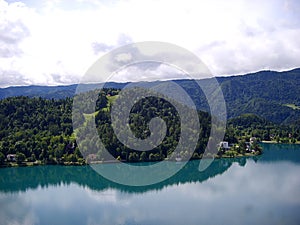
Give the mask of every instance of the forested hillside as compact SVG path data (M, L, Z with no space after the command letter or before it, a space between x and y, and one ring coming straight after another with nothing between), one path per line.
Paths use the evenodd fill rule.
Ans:
M109 107L112 99L119 91L111 88L104 91L100 92L96 107L94 112L80 113L79 118L75 120L80 122L85 125L79 130L73 130L72 117L72 107L73 101L71 98L61 99L50 99L22 97L13 97L0 100L0 165L6 161L15 161L19 163L28 162L43 164L68 164L72 163L85 164L76 142L76 133L81 132L85 132L85 129L89 129L89 124L96 122L99 135L105 146L116 159L132 162L143 161L153 161L162 160L168 156L174 149L177 146L180 133L180 125L176 111L173 107L162 99L158 100L157 99L147 98L143 101L139 102L132 111L130 118L130 126L134 134L141 139L146 138L149 134L149 121L156 116L160 117L166 121L167 125L167 136L159 146L151 151L147 152L135 151L125 147L118 140L115 135L111 125ZM199 118L201 122L200 137L194 157L199 158L201 153L203 153L209 135L210 127L210 117L207 113L199 112ZM96 152L92 152L94 160L101 161L106 160L102 149L100 147ZM87 135L86 140L88 144L95 146L100 140L91 140ZM80 150L85 154L92 149L86 146ZM88 108L89 101L84 101L83 108ZM86 92L84 97L88 97L93 92ZM11 160L7 159L8 155L14 155ZM92 115L95 115L95 121L91 121ZM185 157L186 153L182 151L182 156Z
M10 154L16 154L15 159L18 162L23 162L25 159L29 162L35 162L51 164L54 163L75 162L79 161L83 162L81 155L77 148L74 136L72 136L73 132L71 116L72 104L72 99L68 98L61 100L51 100L39 98L19 97L12 97L0 101L0 160L3 164L4 159Z
M169 157L176 147L181 136L181 126L185 126L189 130L192 125L188 123L181 125L178 113L172 104L161 98L148 97L136 103L130 112L130 128L136 137L144 139L150 135L149 122L152 118L159 117L165 121L167 126L166 135L161 144L150 151L135 151L124 146L117 138L112 127L110 113L110 107L118 96L120 89L106 89L98 94L95 110L89 112L74 114L76 121L84 125L79 130L73 130L72 115L73 98L57 99L31 98L22 96L18 97L12 97L0 100L0 165L5 162L10 154L15 155L13 161L22 164L23 162L39 164L86 164L83 154L87 160L101 161L105 160L105 154L101 148L95 152L88 152L99 144L99 140L94 140L86 136L86 144L79 150L76 141L76 135L86 132L90 124L96 122L99 137L106 148L116 159L129 162L148 161L158 161ZM300 142L300 125L299 121L291 125L280 125L270 122L263 118L253 114L244 114L228 121L228 126L224 140L230 143L243 143L253 136L260 140L274 141L288 143ZM196 148L188 147L180 153L180 157L187 160L190 153L194 159L201 158L207 144L210 133L211 121L210 115L205 112L197 111L200 123L199 137ZM90 101L82 101L82 109L89 108ZM80 96L88 99L93 92L87 92Z
M278 124L270 122L265 119L254 114L241 114L243 115L227 120L227 126L226 139L230 141L234 137L238 137L239 139L243 139L247 140L251 137L255 137L262 141L271 141L279 143L295 143L300 141L300 120L299 120L292 124L287 125L285 124Z
M292 124L300 120L300 69L297 69L285 72L264 71L251 74L228 77L216 77L221 86L226 104L228 117L230 119L247 113L254 114L274 123L281 124ZM197 88L194 82L184 80L182 81L177 81L180 85L186 89L193 98L200 109L208 111L206 100L202 92L194 92ZM201 81L203 85L209 85L209 79Z
M242 114L248 113L252 113L276 123L280 123L291 124L300 119L300 110L290 106L293 105L300 106L300 69L296 69L288 72L281 72L265 71L242 76L231 77L231 79L225 78L219 78L227 105L228 113L230 118L236 117Z
M294 70L282 72L268 71L263 71L255 73L243 75L227 77L216 77L222 88L227 107L228 119L233 118L244 114L251 113L278 124L292 124L300 120L300 69L294 69ZM64 99L67 97L73 97L76 90L77 85L72 85L68 86L45 87L41 86L17 87L0 88L0 100L12 96L19 96L42 97L48 99L54 98L57 99ZM208 105L202 91L197 86L195 82L188 80L176 80L175 82L182 86L190 95L194 101L198 109L208 111ZM127 84L121 83L107 83L106 88L122 88ZM202 85L209 85L211 79L199 80ZM95 85L86 85L86 91L94 89Z

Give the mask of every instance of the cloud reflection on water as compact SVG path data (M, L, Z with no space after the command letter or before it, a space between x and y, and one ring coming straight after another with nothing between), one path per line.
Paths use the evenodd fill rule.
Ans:
M246 166L242 167L235 163L224 173L201 183L197 182L170 185L159 190L151 190L142 194L126 193L116 189L109 189L98 191L73 183L34 189L25 192L0 194L1 209L0 214L0 224L48 224L51 220L51 224L176 224L233 224L296 224L300 219L299 213L300 207L300 165L291 162L257 163L248 160Z

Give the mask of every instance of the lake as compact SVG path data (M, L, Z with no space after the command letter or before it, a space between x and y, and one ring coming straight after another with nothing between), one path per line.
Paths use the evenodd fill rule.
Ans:
M50 224L73 224L135 225L182 224L188 225L199 224L300 224L300 145L262 144L264 151L263 155L256 157L228 159L217 159L203 172L198 171L199 161L191 161L180 171L172 177L160 183L142 187L130 187L114 183L100 176L88 166L75 167L71 166L44 166L0 169L0 224Z

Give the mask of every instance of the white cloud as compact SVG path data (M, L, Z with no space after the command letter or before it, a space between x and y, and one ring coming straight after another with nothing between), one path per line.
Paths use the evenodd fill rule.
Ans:
M184 74L183 72L172 66L164 64L151 62L146 62L142 63L131 65L120 70L112 74L108 81L130 82L138 80L141 81L155 81L159 80L180 79L184 79L184 78L188 79L189 77Z
M297 0L247 1L232 0L228 1L195 1L189 0L183 1L142 1L134 0L105 2L93 0L61 1L31 1L24 3L8 3L0 0L0 86L31 84L43 84L76 83L92 64L104 53L119 46L138 41L164 41L179 45L197 54L215 75L242 73L264 69L282 70L300 66L300 45L298 40L300 35L300 16L298 12L300 5ZM12 80L13 74L18 74L18 79Z
M122 53L117 55L116 54L115 60L118 62L127 62L131 60L132 58L132 57L131 53Z

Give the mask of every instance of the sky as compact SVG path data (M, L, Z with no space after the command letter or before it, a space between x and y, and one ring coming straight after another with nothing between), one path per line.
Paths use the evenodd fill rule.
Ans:
M53 85L78 83L93 63L107 53L114 49L130 43L146 41L161 41L178 45L197 55L208 68L214 76L241 74L262 70L275 70L279 71L292 69L300 66L300 0L254 0L250 1L236 0L219 1L215 0L185 1L165 0L159 1L119 0L30 0L21 2L13 0L0 0L0 87L27 85ZM161 79L172 79L172 69L163 66L147 68L157 70ZM138 70L135 75L125 76L120 81L134 81L139 79Z

